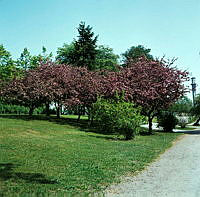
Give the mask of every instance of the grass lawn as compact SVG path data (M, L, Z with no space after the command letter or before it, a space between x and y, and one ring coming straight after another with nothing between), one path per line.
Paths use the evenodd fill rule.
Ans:
M41 196L40 194L51 196L58 194L59 196L79 193L86 194L102 190L107 186L115 182L119 181L120 176L128 174L131 175L141 170L167 148L171 146L172 141L182 134L170 133L157 133L151 136L137 136L135 140L127 141L116 139L117 136L94 133L95 129L88 130L86 120L82 119L78 124L75 119L64 118L58 121L55 117L46 120L36 115L32 120L25 116L12 116L0 115L0 195L11 196L26 196L31 194L34 196Z

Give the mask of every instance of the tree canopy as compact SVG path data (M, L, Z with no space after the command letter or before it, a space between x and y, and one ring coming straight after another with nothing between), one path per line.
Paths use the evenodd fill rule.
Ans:
M126 64L127 64L127 62L131 59L133 61L137 61L138 59L139 58L145 56L147 59L152 60L154 59L152 55L150 53L151 49L148 49L141 45L137 45L139 46L133 46L122 54L123 59L123 63Z
M109 70L116 71L118 68L118 60L119 56L115 54L114 55L113 49L107 46L102 45L98 45L96 49L96 55L95 60L93 64L93 70ZM74 57L76 52L75 49L75 43L73 42L70 44L64 44L63 47L58 48L57 52L57 56L56 59L58 63L72 65L74 64Z
M14 61L11 56L10 52L9 52L5 49L3 45L0 45L0 80L3 81L8 81L12 79L15 75L16 71L16 67L15 66Z
M63 46L64 47L59 47L57 50L57 54L56 59L59 63L63 64L67 64L71 65L69 64L73 65L74 61L74 57L75 49L74 42L73 42L69 44L64 43Z
M118 70L118 60L119 56L115 54L114 55L113 49L107 46L101 45L99 47L98 45L97 52L95 65L95 69L98 70L109 70L114 71Z
M53 56L52 53L48 54L46 53L47 51L48 50L44 47L42 47L42 53L37 55L31 55L31 53L27 50L29 49L25 48L24 49L20 56L17 60L16 63L17 63L17 67L23 70L35 69L36 68L41 64L39 63L46 63L46 62L51 60L52 56Z
M184 114L182 113L189 114L191 111L192 105L192 101L186 96L181 97L180 99L170 106L168 110L174 112L178 114Z
M78 34L78 39L73 41L70 45L64 44L62 48L58 48L57 53L58 54L56 58L60 63L65 63L69 64L73 66L82 67L86 67L90 70L94 70L95 68L95 63L97 52L97 46L96 44L97 40L97 36L94 36L94 32L92 32L92 28L88 25L87 27L83 21L79 25L78 30L79 36Z
M173 61L168 63L163 60L157 61L159 60L150 60L145 57L140 57L136 63L134 60L129 60L127 67L124 68L121 73L121 78L122 82L127 88L126 92L128 98L139 105L143 106L143 113L148 117L150 126L149 129L151 132L152 120L155 115L158 111L169 106L176 101L182 96L183 96L186 91L186 89L183 85L184 82L188 80L188 72L178 70L177 68L172 66Z
M44 64L33 70L28 70L24 78L19 80L15 80L7 86L1 94L5 98L16 104L16 102L22 105L32 107L36 107L47 102L54 102L59 106L62 104L67 106L76 105L82 105L90 108L93 103L97 101L98 96L101 96L105 98L113 98L117 92L119 94L123 94L126 100L142 107L144 115L148 117L150 125L149 129L151 133L152 120L158 111L167 107L184 95L186 89L183 84L187 79L187 72L179 70L163 61L152 60L142 57L136 62L130 61L128 66L119 70L118 72L108 71L91 71L84 67L73 67L68 65L56 64L51 62Z

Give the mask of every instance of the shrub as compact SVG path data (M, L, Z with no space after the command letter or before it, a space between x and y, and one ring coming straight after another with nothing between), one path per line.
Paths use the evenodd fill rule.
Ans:
M178 121L178 120L174 114L174 113L167 111L163 111L159 113L157 117L158 119L158 126L164 127L163 128L164 132L172 132L176 125L177 125Z
M0 103L0 114L27 114L28 112L28 108L21 106L17 105L13 105L9 104Z
M124 136L126 140L132 139L134 136L139 130L140 124L142 123L143 117L140 113L140 109L135 107L132 103L125 102L122 98L117 97L114 99L105 99L99 98L95 104L93 104L93 114L94 120L98 121L97 122L98 128L102 131L109 133L117 133Z
M189 118L185 116L177 116L178 121L178 125L182 128L185 128L189 121Z
M29 108L27 107L22 106L18 105L14 105L0 102L0 114L28 114L29 112ZM43 112L45 108L43 107L39 107L34 110L34 114L42 114L42 112Z

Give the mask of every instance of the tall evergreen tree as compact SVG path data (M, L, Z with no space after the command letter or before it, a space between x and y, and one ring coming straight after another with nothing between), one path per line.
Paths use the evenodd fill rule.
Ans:
M118 64L119 66L118 60L119 56L114 53L112 48L109 47L104 45L99 45L98 47L97 45L96 51L97 53L95 59L95 63L92 65L96 66L92 69L99 70L110 70L114 71L118 70ZM57 52L57 56L56 59L58 63L65 64L73 65L74 63L74 59L75 49L74 42L67 44L65 42L63 46L58 48Z
M87 27L84 22L82 22L79 24L78 31L79 35L77 40L74 43L74 53L71 55L74 56L70 59L73 59L73 65L80 67L86 67L90 70L94 70L95 68L95 61L97 53L96 44L98 35L94 37L94 32L92 32L92 28L88 25Z

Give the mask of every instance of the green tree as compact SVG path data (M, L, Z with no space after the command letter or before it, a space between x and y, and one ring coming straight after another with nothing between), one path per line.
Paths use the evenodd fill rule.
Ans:
M96 59L95 65L96 69L101 70L103 69L108 70L116 71L118 66L118 60L119 56L115 54L114 55L113 49L107 46L101 45L99 47L98 45Z
M38 55L32 56L31 59L31 65L33 65L33 68L39 67L37 66L41 64L39 63L43 63L44 64L50 61L52 61L53 54L51 53L49 53L48 55L47 50L43 45L42 50L42 52Z
M52 56L52 53L48 54L45 52L47 51L45 47L42 47L42 53L38 55L31 55L27 48L24 48L24 49L17 61L17 66L22 69L25 70L33 69L37 68L40 64L41 62L44 63L51 60Z
M0 45L0 80L3 81L8 81L10 80L15 76L16 72L16 68L15 63L11 56L10 52L9 52L5 49L3 45Z
M58 48L57 54L58 54L56 58L60 63L65 63L80 67L86 67L90 70L94 70L95 68L95 64L97 52L97 46L96 44L97 40L97 36L94 37L94 32L92 32L92 28L88 25L87 27L84 22L79 23L78 31L79 35L78 36L78 40L76 40L72 43L70 45L66 44L64 44L62 48Z
M184 96L179 99L179 100L169 107L168 111L174 112L180 115L183 114L189 114L191 110L192 106L192 101L186 96Z
M199 125L200 117L200 95L197 95L195 99L195 104L192 108L191 110L191 114L195 116L197 119L195 123L194 124L195 126Z
M58 48L57 53L56 59L59 63L64 64L73 64L74 62L74 57L75 51L74 42L70 43L72 44L68 44L64 43L63 47Z
M74 54L74 65L75 65L79 67L86 67L90 70L94 70L95 68L95 63L97 52L96 48L97 36L94 37L94 32L92 32L92 28L88 25L87 27L84 22L82 22L79 24L78 31L79 34L77 42L76 40L74 44L75 49Z
M117 133L124 136L126 140L129 140L133 138L139 131L140 125L142 122L144 118L140 113L140 108L135 106L133 103L129 103L125 101L123 97L117 95L112 99L108 99L98 98L96 103L93 104L93 112L94 120L95 118L97 124L97 128L101 131L105 133Z
M24 48L24 49L19 58L17 61L17 66L22 69L25 70L31 69L33 66L31 64L31 59L32 57L30 53L27 48Z
M104 69L109 70L113 70L113 71L117 70L119 56L115 54L114 55L113 49L107 46L101 45L99 46L97 46L96 52L97 52L94 64L95 67L93 68L96 70L100 70ZM58 48L56 60L60 63L62 64L66 64L73 65L75 60L74 61L75 51L75 43L73 42L70 44L64 44L63 47Z
M123 59L123 63L126 64L131 58L133 61L137 61L138 58L144 56L148 59L153 60L153 56L150 53L151 49L148 49L141 45L137 45L139 46L133 46L122 54Z

